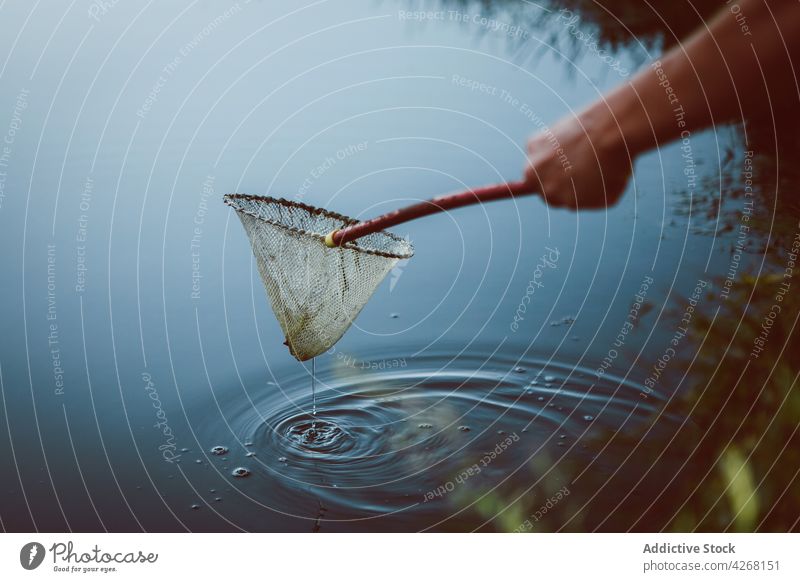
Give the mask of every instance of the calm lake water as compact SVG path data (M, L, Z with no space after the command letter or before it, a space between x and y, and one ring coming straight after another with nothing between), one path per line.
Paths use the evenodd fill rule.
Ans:
M733 129L693 134L688 148L679 142L642 157L622 202L610 211L579 214L549 209L536 197L471 208L406 224L394 230L414 242L416 256L395 268L332 353L316 358L320 439L306 443L311 407L310 363L298 363L289 354L265 296L245 234L221 195L231 192L282 196L363 219L441 193L520 177L527 136L600 95L656 54L639 45L619 51L620 66L612 67L590 50L559 54L554 38L569 43L573 29L552 19L539 28L515 12L480 13L474 5L393 2L118 3L110 7L4 5L0 27L0 132L5 136L0 213L4 271L0 297L0 407L0 518L6 531L410 531L647 529L677 509L656 495L684 458L661 442L699 430L691 415L664 409L682 390L685 369L676 354L692 354L692 332L681 336L680 319L689 307L716 309L719 290L711 280L729 272L735 232L715 232L715 215L686 205L687 192L718 194L722 177L737 183L745 166L744 147ZM644 441L662 453L657 466L633 455ZM636 433L634 441L608 437Z

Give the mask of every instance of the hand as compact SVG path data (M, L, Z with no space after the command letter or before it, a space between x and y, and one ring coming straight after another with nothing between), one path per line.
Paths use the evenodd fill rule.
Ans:
M528 160L525 171L526 181L535 185L550 206L574 209L597 209L611 206L617 202L622 195L631 173L632 160L625 146L625 140L611 115L601 107L591 109L580 115L562 119L548 132L543 132L531 138L528 143Z

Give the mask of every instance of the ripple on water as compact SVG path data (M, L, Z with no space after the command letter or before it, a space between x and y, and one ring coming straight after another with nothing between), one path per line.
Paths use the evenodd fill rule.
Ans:
M643 422L662 405L658 398L641 399L641 387L608 375L599 380L588 370L532 360L523 363L510 359L417 357L412 367L391 371L362 371L321 359L318 363L318 415L312 418L310 382L303 368L292 369L278 385L247 386L249 398L230 399L224 422L203 424L203 436L214 455L225 454L237 468L229 473L234 480L252 476L240 485L245 493L266 506L294 514L310 502L345 508L347 515L368 515L406 510L411 514L433 511L434 503L421 504L423 493L453 479L458 472L477 463L506 438L514 441L473 481L476 486L495 475L502 477L529 466L538 455L591 455L581 440L602 429L617 430ZM217 443L231 438L230 430L248 449L230 451ZM537 385L536 377L549 382L546 386Z

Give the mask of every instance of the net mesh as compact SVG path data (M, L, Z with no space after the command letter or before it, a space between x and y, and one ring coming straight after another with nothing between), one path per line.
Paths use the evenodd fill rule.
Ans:
M377 232L335 248L328 248L323 239L332 231L357 223L354 219L296 202L272 198L229 193L223 201L235 209L249 238L259 271L276 317L286 337L286 344L294 357L303 361L325 352L341 338L381 282L399 260L413 256L413 247L409 242L388 232Z

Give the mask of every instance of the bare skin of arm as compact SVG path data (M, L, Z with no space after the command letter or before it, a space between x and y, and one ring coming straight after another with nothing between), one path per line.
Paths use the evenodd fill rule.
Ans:
M634 76L577 114L558 121L551 130L562 150L554 149L552 135L538 134L528 142L528 159L525 170L526 181L536 185L550 206L576 209L603 208L617 202L627 184L634 158L641 153L705 127L742 118L770 107L769 101L787 97L797 99L797 90L789 59L797 56L800 45L800 4L796 1L771 1L768 8L763 0L742 0L739 5L749 27L745 31L726 6L704 27Z

